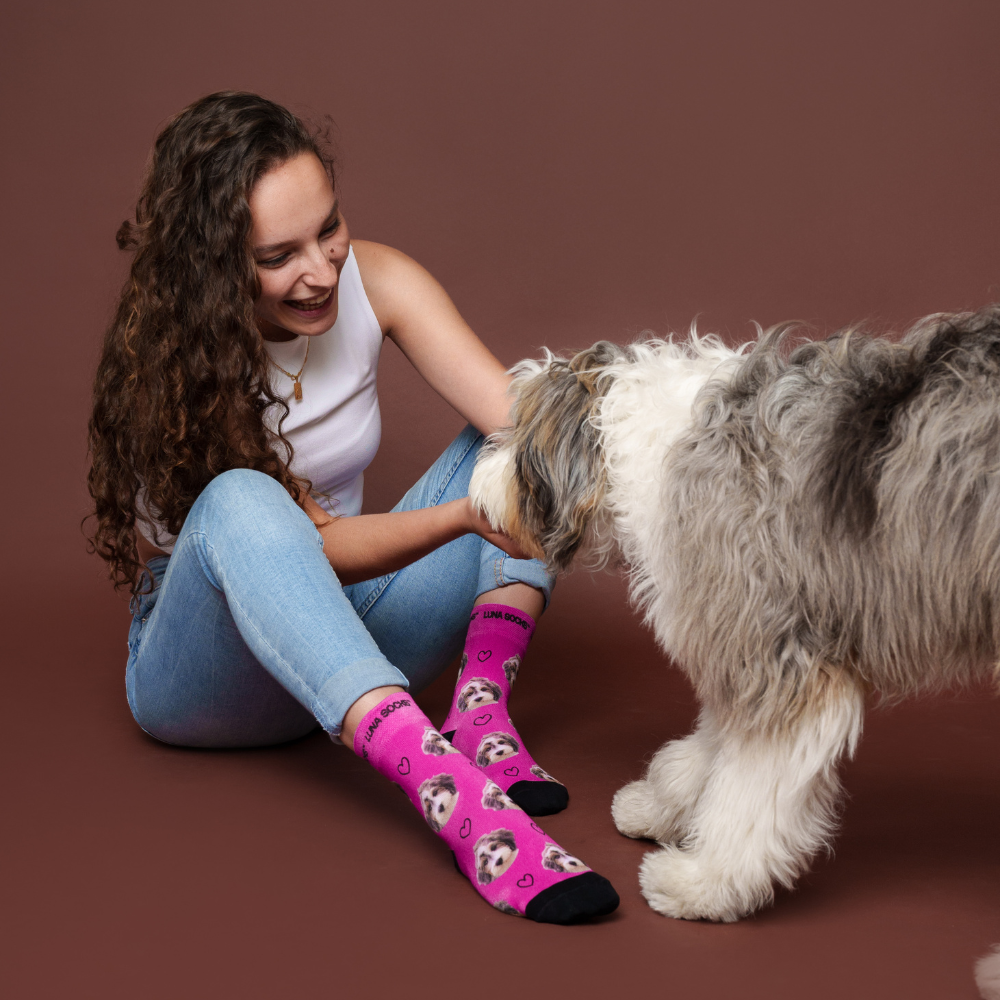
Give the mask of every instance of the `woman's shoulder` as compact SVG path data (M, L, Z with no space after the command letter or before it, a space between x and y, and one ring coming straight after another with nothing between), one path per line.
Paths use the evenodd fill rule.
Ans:
M351 239L351 244L362 278L367 284L370 279L373 283L390 279L407 272L424 270L414 260L402 252L386 245L366 240Z
M404 253L386 245L370 241L352 239L351 244L366 294L384 332L388 330L400 316L400 310L405 310L421 297L420 293L437 286L437 282L421 265Z

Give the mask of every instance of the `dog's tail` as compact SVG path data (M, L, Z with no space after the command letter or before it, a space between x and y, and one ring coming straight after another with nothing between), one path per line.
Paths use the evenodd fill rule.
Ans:
M975 966L975 982L983 1000L1000 1000L1000 945L995 945L988 954L979 959Z

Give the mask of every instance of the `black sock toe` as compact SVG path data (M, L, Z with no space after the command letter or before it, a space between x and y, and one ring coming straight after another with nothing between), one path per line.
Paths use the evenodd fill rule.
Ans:
M506 794L529 815L536 816L549 815L563 810L568 806L569 798L567 787L559 783L550 781L532 781L522 780L514 783L506 790Z
M537 922L560 924L573 924L613 912L619 905L620 899L612 884L605 878L594 872L587 872L548 887L530 900L525 909L525 916Z

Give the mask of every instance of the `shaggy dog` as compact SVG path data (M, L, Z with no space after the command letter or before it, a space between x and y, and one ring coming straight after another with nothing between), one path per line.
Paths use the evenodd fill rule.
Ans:
M431 727L425 727L421 750L425 754L439 756L447 754L456 754L461 752L456 748L437 731Z
M500 732L495 732L485 735L478 746L475 762L480 768L519 754L519 744L515 738L508 734Z
M442 773L427 779L419 785L418 794L422 804L425 818L432 830L437 833L447 824L457 804L459 796L453 775Z
M817 851L831 844L840 792L836 765L859 741L867 692L894 698L994 676L1000 653L1000 305L972 314L936 315L919 322L897 343L850 331L784 351L790 325L764 332L752 349L731 350L714 336L616 346L605 341L572 357L522 363L515 371L512 426L494 436L480 456L469 494L491 521L556 569L566 568L584 542L600 557L617 549L631 571L631 595L665 651L689 676L702 707L695 732L658 750L643 778L618 791L612 809L617 828L627 836L657 839L664 849L646 855L640 870L641 889L654 910L677 917L733 921L772 900L774 882L790 887Z
M518 853L513 831L501 828L479 837L474 847L474 855L476 860L477 880L480 885L487 885L506 872L513 863Z
M471 709L476 709L484 705L497 703L503 695L499 686L493 682L481 677L474 677L464 684L457 700L457 707L459 712L463 713Z
M577 873L590 870L583 862L568 853L556 844L547 843L543 849L542 858L542 866L547 869L559 872L566 872Z
M499 785L488 779L483 790L483 794L481 802L483 807L493 810L514 809L520 810L521 807L505 794Z

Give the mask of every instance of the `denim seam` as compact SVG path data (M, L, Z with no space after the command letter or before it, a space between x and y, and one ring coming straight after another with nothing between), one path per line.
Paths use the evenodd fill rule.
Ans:
M479 440L477 435L454 461L432 498L430 506L436 506L467 455ZM398 571L385 575L383 584L376 588L358 611L359 618L363 620L367 613L392 581Z

